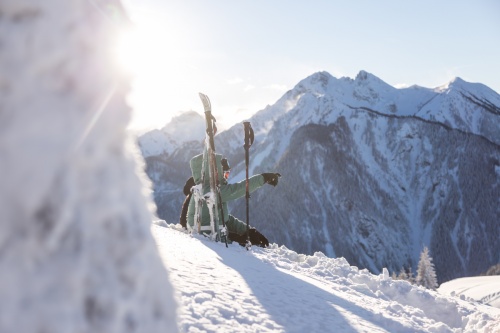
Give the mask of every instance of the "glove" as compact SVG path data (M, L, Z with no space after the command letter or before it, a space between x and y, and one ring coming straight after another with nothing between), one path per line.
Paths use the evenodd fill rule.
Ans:
M273 186L276 186L278 183L279 177L281 177L281 174L277 173L262 173L262 175L264 178L265 183L267 183Z
M252 245L263 247L269 246L269 242L265 236L264 236L254 228L249 229L250 241ZM239 243L242 247L246 245L247 236L246 232L244 235L239 235L235 233L231 232L229 232L229 236L228 236L231 241Z
M265 247L269 246L269 242L267 238L254 228L249 229L250 241L251 242L253 246L254 245L261 247Z
M184 195L187 196L191 191L191 187L195 186L196 185L193 177L190 177L186 182L184 186L183 191Z

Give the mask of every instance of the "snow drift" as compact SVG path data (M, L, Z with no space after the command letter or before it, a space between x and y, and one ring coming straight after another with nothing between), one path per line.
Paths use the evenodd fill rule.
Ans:
M484 304L487 304L495 307L500 308L500 276L497 275L493 276L480 276L460 278L444 283L439 287L438 291L446 295L452 295L474 300Z
M129 81L113 67L109 47L117 30L126 19L118 1L66 1L4 0L0 5L0 217L0 332L176 332L175 305L168 276L159 258L149 227L152 216L143 180L138 176L140 169L126 144L126 128L131 114L125 102Z
M267 249L252 247L251 252L234 243L227 248L221 243L216 243L197 235L192 236L180 230L180 225L168 225L163 221L159 221L152 228L165 264L170 268L172 281L182 300L180 310L180 329L186 332L365 332L500 332L500 309L448 296L399 280L393 282L385 268L382 274L374 275L351 265L343 258L329 258L320 252L310 255L299 254L284 247L273 244Z

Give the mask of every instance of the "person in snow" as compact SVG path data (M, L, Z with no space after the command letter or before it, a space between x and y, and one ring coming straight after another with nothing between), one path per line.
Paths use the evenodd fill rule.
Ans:
M227 202L239 198L244 197L246 193L246 180L231 184L227 182L230 172L230 167L228 161L219 154L216 154L216 158L218 171L221 196L225 223L228 230L228 240L237 242L241 245L245 245L247 237L247 228L246 223L229 214L228 211ZM196 200L193 191L193 186L201 184L202 180L203 153L191 158L190 165L192 176L186 183L184 187L184 193L186 196L182 209L180 219L180 223L184 228L193 229L195 224ZM250 193L261 187L265 184L276 186L281 175L278 173L261 173L253 176L249 178L249 191ZM200 222L200 232L209 235L211 232L209 208L203 199ZM248 232L251 244L263 247L270 245L268 239L252 226ZM204 182L202 192L206 193L210 191L209 179L206 175ZM205 163L205 174L208 175L208 167L208 163ZM222 220L216 221L219 226L219 231L222 227Z

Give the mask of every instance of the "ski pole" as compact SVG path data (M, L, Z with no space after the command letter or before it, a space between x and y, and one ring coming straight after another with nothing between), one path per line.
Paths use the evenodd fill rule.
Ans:
M250 196L249 189L249 147L253 144L254 140L254 132L251 126L250 122L246 121L244 123L243 121L245 138L244 139L245 158L246 178L246 212L247 234L247 239L245 247L248 251L251 246L249 231L250 227L249 226L249 200Z

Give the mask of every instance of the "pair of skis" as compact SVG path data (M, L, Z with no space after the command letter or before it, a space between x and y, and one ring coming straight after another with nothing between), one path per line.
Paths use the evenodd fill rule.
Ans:
M206 148L204 151L208 156L203 155L202 176L205 172L205 168L204 164L207 160L209 164L209 179L211 195L208 198L207 203L210 213L210 221L212 234L216 241L224 241L227 248L228 231L225 223L223 206L221 197L219 177L217 163L214 137L217 129L215 124L216 120L212 113L210 100L206 94L199 93L199 95L204 107L206 124L206 138L205 142ZM245 147L246 181L246 208L247 230L247 241L245 246L248 250L251 246L249 235L249 172L248 168L249 162L249 149L254 140L254 133L249 122L244 122L245 138L244 149ZM219 215L222 222L222 229L218 230L219 226L218 221ZM198 214L198 225L200 223ZM202 209L196 209L199 211Z

